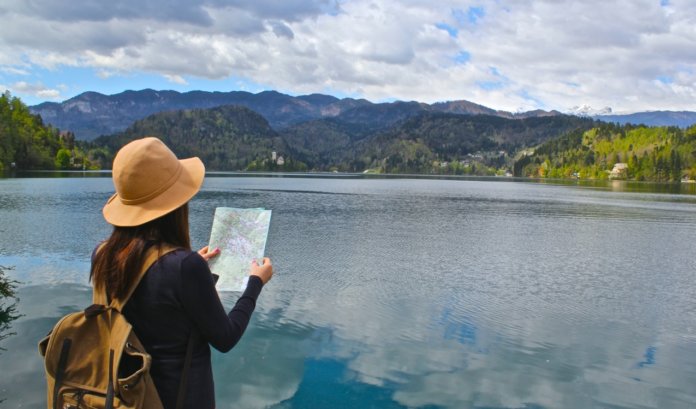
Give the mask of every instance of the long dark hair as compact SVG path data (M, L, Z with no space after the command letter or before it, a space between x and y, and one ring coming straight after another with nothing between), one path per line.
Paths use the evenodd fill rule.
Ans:
M139 272L145 259L148 249L152 246L161 246L165 244L190 250L190 243L188 217L188 203L165 215L139 226L129 227L121 227L115 226L111 236L101 246L97 251L94 257L90 274L90 278L96 290L101 291L105 288L109 299L122 298L126 296L131 284Z

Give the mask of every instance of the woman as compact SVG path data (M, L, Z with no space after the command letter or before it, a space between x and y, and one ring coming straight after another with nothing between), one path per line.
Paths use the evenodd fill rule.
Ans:
M266 257L260 266L253 260L247 288L230 313L225 312L215 288L215 280L208 267L207 260L220 254L218 249L210 251L206 246L197 253L190 249L187 203L200 189L204 176L204 164L197 158L179 160L158 138L148 137L129 143L118 152L113 162L113 179L116 191L103 208L104 218L115 227L108 240L95 250L90 276L96 291L105 291L109 299L124 297L131 283L143 264L148 251L154 247L163 254L150 268L123 309L124 314L152 358L151 374L165 409L175 408L189 339L192 343L193 353L186 379L184 408L215 408L214 391L209 344L223 352L229 351L243 335L262 287L273 276L271 261Z

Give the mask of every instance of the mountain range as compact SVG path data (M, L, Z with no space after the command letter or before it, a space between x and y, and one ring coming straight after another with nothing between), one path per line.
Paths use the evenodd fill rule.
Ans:
M136 121L159 112L187 109L201 109L227 105L237 105L246 107L262 115L276 131L316 119L339 118L343 122L361 124L369 129L385 128L402 120L425 113L446 113L464 115L490 115L510 119L516 119L562 115L562 112L537 110L519 113L496 110L465 100L441 102L431 104L399 101L388 103L373 103L364 99L342 98L320 94L292 96L273 91L266 91L255 94L243 91L218 92L194 91L182 93L175 91L145 89L138 91L126 91L112 95L106 95L95 92L86 92L60 103L48 102L30 107L31 112L40 115L45 123L73 132L78 140L91 140L101 135L108 135L121 132ZM696 112L683 111L679 112L667 111L644 112L625 115L612 114L609 107L596 111L585 105L570 109L569 114L587 117L607 122L686 127L696 122Z
M643 112L619 115L615 114L605 114L591 116L595 119L605 122L623 124L641 124L649 126L676 126L682 128L688 127L696 123L696 112L686 111L651 111L649 112Z
M266 118L271 126L277 130L308 121L325 118L341 117L344 122L361 123L369 127L385 127L404 119L428 112L438 112L468 115L484 114L513 119L541 116L561 115L561 112L540 110L521 113L513 113L496 110L464 100L443 102L431 104L398 101L389 103L373 103L364 99L345 98L341 99L328 95L314 94L294 97L274 91L266 91L255 94L243 91L217 92L193 91L184 93L146 89L138 91L127 91L113 95L105 95L94 92L86 92L60 103L46 102L29 108L32 112L41 116L45 122L61 129L71 131L81 140L91 140L101 135L108 135L123 131L137 120L159 112L186 109L201 109L227 105L238 105L251 109Z
M160 136L180 157L200 156L211 170L332 170L358 172L371 170L389 173L420 173L489 174L510 169L522 152L569 133L584 132L600 124L600 120L612 123L638 123L684 127L696 122L696 112L649 112L626 115L610 115L611 108L595 111L586 106L576 107L574 115L540 110L518 113L496 110L465 100L441 102L432 104L412 101L373 103L364 99L342 98L319 94L292 96L273 91L254 94L242 91L222 92L193 91L184 93L146 89L111 95L88 92L61 103L44 103L31 108L43 121L71 134L82 143L85 160L96 167L109 168L115 152L128 141L147 135Z
M0 114L6 120L0 130L0 169L109 169L115 152L128 141L148 135L161 137L179 157L199 156L210 170L326 171L490 175L510 173L542 177L569 177L575 175L592 178L606 178L616 163L628 162L628 172L624 177L646 180L676 180L696 176L695 153L696 127L651 127L602 122L588 115L593 110L584 106L585 115L568 115L557 112L535 111L515 114L491 109L465 100L430 104L401 101L377 104L357 99L341 99L319 94L293 97L275 92L258 93L187 93L146 91L129 91L112 97L89 92L62 104L42 105L44 111L32 113L20 100L7 93L0 96ZM105 129L109 132L91 140L76 139L74 133L81 125L85 130ZM657 120L667 117L688 121L690 112L649 113ZM119 131L110 132L104 124L116 125L144 115ZM71 117L76 121L74 126L61 126L51 119ZM242 100L257 110L239 104L216 104ZM206 108L188 108L192 101ZM646 119L633 114L632 119Z
M591 128L595 123L593 119L564 115L536 116L514 119L491 115L466 115L425 110L417 103L394 103L375 106L375 111L365 112L365 107L353 108L340 115L306 121L280 129L273 129L267 119L251 109L237 105L227 105L211 108L168 111L157 113L136 121L124 131L81 142L90 162L99 162L100 168L109 168L114 153L127 142L148 135L160 137L180 157L199 156L210 170L332 170L358 172L369 170L390 173L431 173L435 165L438 172L477 174L490 174L510 162L517 151L530 146L534 146L574 130Z
M640 112L628 114L617 114L613 112L612 108L606 107L599 109L595 109L588 105L582 105L573 107L564 113L567 114L593 118L603 122L620 124L623 125L627 124L653 126L676 126L682 128L686 128L696 123L696 112L686 111L654 111Z

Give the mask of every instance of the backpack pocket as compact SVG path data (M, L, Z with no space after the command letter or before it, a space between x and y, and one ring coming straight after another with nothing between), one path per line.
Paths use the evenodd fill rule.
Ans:
M64 389L59 396L59 401L56 407L63 409L102 409L106 408L106 399L105 395L82 389ZM114 397L113 406L111 406L115 409L123 407L120 399Z
M121 359L117 381L118 389L118 395L126 402L141 401L145 392L146 384L145 386L144 378L149 372L151 364L151 356L129 342L125 346Z
M52 331L40 341L38 345L39 352L42 357L45 357L48 345Z

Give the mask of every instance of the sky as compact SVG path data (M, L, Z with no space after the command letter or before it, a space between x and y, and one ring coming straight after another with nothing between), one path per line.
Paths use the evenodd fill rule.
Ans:
M567 112L575 106L609 107L616 113L662 110L696 110L696 0L528 0L281 0L70 0L1 0L0 7L0 92L7 90L30 105L46 101L62 101L89 90L113 95L125 90L154 89L258 92L271 89L292 95L320 93L380 102L399 100L428 102L467 100L493 108L515 112L541 109Z

